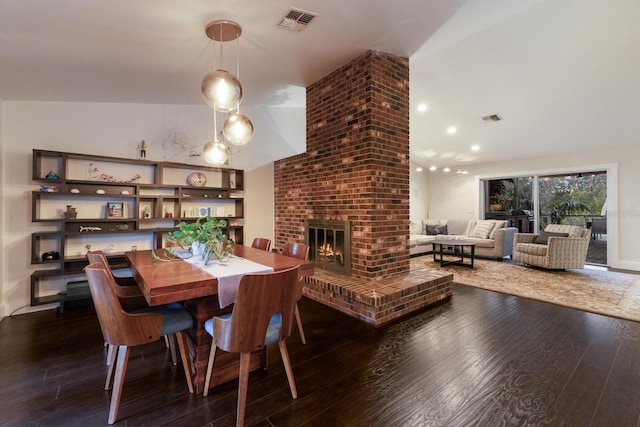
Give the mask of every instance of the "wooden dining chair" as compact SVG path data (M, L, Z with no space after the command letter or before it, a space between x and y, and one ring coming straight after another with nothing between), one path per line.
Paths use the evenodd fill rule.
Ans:
M103 251L97 250L87 253L87 258L90 264L97 263L102 263L106 270L113 280L111 283L116 283L115 291L121 306L127 312L148 307L147 302L132 276L122 276L118 277L114 276L113 272L106 256ZM177 365L177 352L175 346L175 336L172 334L164 336L166 346L169 348L173 366ZM112 366L115 361L116 353L116 347L112 345L107 344L108 348L107 355L107 365ZM108 370L105 388L111 383L112 370Z
M243 276L240 282L236 299L232 313L214 317L206 321L204 327L207 333L213 337L207 369L204 391L204 396L208 394L217 348L227 352L240 353L240 364L236 426L242 426L244 422L251 352L261 350L267 345L278 342L280 351L293 398L297 398L297 392L285 339L291 334L298 281L298 266L289 269L266 274L248 274Z
M134 312L130 313L123 310L115 291L116 285L112 277L107 271L102 262L88 265L85 270L92 298L104 338L109 345L117 346L117 359L108 421L110 425L116 421L127 367L130 347L149 343L158 340L162 335L175 334L177 338L182 359L189 392L193 393L193 383L191 375L191 360L188 354L185 330L193 327L193 319L187 310L179 303L175 303L139 309ZM114 368L114 362L108 367L111 372ZM111 384L105 384L105 390L109 389Z
M304 243L286 242L283 248L283 255L292 257L307 261L308 260L310 247ZM302 343L306 345L306 337L305 337L297 302L296 303L295 310L295 317ZM296 301L300 300L302 298L303 282L302 276L299 280L298 292Z
M251 247L267 251L269 251L271 242L271 240L269 239L257 237L253 241Z
M116 292L122 306L126 310L132 310L138 308L146 307L147 305L146 301L135 280L132 276L115 276L113 271L104 252L99 250L87 252L87 257L89 264L98 263L102 263L110 276L114 279L114 283L117 285Z

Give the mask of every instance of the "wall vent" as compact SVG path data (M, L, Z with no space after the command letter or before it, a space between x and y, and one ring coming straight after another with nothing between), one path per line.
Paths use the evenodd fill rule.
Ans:
M502 120L502 117L497 114L493 114L491 115L490 115L482 117L482 120L488 123L500 121Z
M287 13L278 25L287 29L291 31L295 31L299 32L305 29L314 19L318 15L314 13L292 8Z

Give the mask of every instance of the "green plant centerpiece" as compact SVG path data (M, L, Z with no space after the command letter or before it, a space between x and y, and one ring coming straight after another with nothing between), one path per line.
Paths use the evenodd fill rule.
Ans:
M168 241L177 243L183 249L190 245L189 250L194 256L200 254L206 266L212 258L222 262L229 260L233 249L233 241L224 233L227 226L227 221L223 219L208 216L210 217L202 217L193 222L187 222L183 221L177 225L178 230L171 232L168 237Z

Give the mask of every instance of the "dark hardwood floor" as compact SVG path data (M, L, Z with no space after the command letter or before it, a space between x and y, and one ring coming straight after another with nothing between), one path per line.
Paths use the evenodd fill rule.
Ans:
M288 341L299 397L292 400L277 348L269 349L269 369L250 375L246 424L266 426L640 426L640 324L458 285L451 301L387 326L374 328L307 299L300 304L308 345L302 345L296 332ZM87 426L106 425L110 394L102 390L106 372L105 355L99 326L92 308L75 308L59 314L54 310L4 319L0 324L0 426ZM229 426L234 425L237 385L234 381L214 389L208 397L189 395L181 367L171 367L169 354L162 341L132 350L117 425L136 426Z

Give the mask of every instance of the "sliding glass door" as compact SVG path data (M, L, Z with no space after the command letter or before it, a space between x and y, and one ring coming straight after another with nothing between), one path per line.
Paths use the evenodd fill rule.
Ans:
M520 232L537 232L544 229L549 224L570 224L592 229L592 238L587 261L596 264L606 264L606 246L607 242L606 219L607 176L606 171L576 173L487 179L482 181L484 214L485 219L504 219L510 221L510 225L518 228Z

